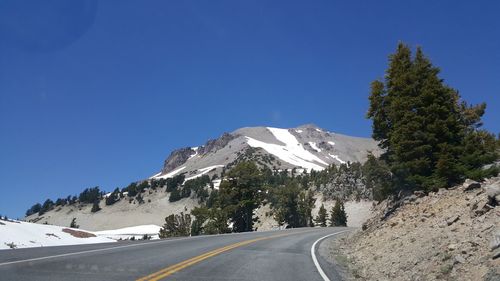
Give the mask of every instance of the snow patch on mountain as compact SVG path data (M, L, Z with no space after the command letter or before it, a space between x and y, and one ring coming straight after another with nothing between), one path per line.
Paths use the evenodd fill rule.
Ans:
M328 141L329 144L333 146L335 145L335 142L331 141Z
M221 179L217 179L212 181L214 188L214 189L218 190L222 181Z
M347 162L341 159L340 159L338 155L329 154L330 157L338 161L342 164L346 164Z
M211 166L200 169L198 170L202 173L200 173L194 176L186 178L185 181L191 180L202 176L206 174L214 169L221 167L224 167L224 165L215 165Z
M191 155L188 159L188 160L198 155L198 147L192 147L191 149L195 151L195 153Z
M328 166L328 164L304 148L292 134L286 129L267 127L267 128L274 136L278 140L285 145L282 145L266 143L247 136L247 143L252 147L257 147L262 148L282 160L296 166L300 166L309 170L313 169L316 170L322 170L326 167L320 165Z
M317 146L315 142L309 142L309 144L312 148L318 152L321 152L321 149Z
M183 166L179 168L168 173L164 175L160 176L157 175L152 177L153 178L162 179L171 178L186 168L186 166Z

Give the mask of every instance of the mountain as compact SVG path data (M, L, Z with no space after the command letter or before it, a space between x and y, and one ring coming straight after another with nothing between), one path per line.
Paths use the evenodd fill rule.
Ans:
M100 196L97 204L100 208L94 209L89 200L82 201L82 195L73 199L58 199L56 203L48 204L44 203L41 212L37 209L26 217L26 221L65 226L70 224L73 218L81 227L90 231L96 231L145 225L163 225L165 217L171 214L188 213L194 208L200 205L200 197L193 191L172 201L172 190L168 190L165 179L183 175L182 179L171 180L181 185L198 177L206 196L219 187L226 170L230 169L240 161L248 160L253 161L262 167L266 166L275 171L288 171L289 176L293 170L297 176L299 173L323 170L331 165L343 166L343 173L339 173L336 178L330 178L324 174L319 182L311 183L310 187L315 193L315 206L313 210L314 217L322 203L329 208L334 204L333 198L341 194L352 194L346 197L346 211L348 215L348 226L359 226L370 214L371 203L370 198L371 190L367 190L357 172L347 173L347 163L364 162L369 152L377 156L381 153L376 141L366 138L352 137L327 131L311 124L288 129L265 127L252 127L242 128L230 133L225 133L220 137L197 147L186 147L173 151L165 161L161 171L147 179L141 179L118 192L101 195L97 192L94 196ZM268 203L256 210L256 216L260 219L256 226L260 230L272 229L279 226L270 214L271 208ZM110 204L106 203L108 196L118 197ZM360 165L349 165L354 169ZM200 178L205 175L209 177Z
M312 124L308 124L294 128L286 129L267 127L248 127L239 129L231 133L225 133L217 139L207 141L204 145L196 147L186 147L173 151L166 160L161 171L151 178L168 178L182 173L186 173L186 179L191 179L207 174L219 174L224 168L228 168L241 160L252 160L268 168L282 170L296 168L309 170L313 169L317 171L322 170L332 164L338 165L350 162L364 162L369 152L378 156L380 152L377 142L371 139L348 136L327 131Z

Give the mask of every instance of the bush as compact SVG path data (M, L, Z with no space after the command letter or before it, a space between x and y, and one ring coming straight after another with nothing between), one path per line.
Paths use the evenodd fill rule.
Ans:
M99 204L99 201L98 200L94 202L92 207L91 212L94 213L102 209L100 208Z
M170 194L169 198L169 202L174 202L178 201L183 198L182 197L180 191L178 189L174 189Z
M165 218L165 222L164 226L160 230L159 234L159 238L175 237L182 236L190 236L191 220L191 216L188 214L184 214L182 211L178 216L173 214Z
M76 220L76 218L73 218L70 224L70 228L79 228L79 225L77 225Z

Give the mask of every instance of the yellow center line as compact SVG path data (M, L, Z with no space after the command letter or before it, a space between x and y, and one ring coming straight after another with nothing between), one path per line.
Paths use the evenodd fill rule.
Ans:
M282 234L252 239L239 242L222 247L194 257L173 265L167 267L151 274L147 276L137 279L137 281L156 281L167 277L183 269L200 262L204 260L230 250L246 245L259 241L290 235L296 233L285 233L287 234ZM303 233L302 231L298 233Z

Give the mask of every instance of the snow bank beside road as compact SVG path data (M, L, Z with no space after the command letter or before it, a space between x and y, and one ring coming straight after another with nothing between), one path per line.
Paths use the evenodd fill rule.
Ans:
M116 241L105 237L94 236L92 232L58 226L31 223L15 221L10 221L0 220L0 249L37 247L69 245L114 242ZM81 238L73 236L68 229L87 233L94 237ZM63 231L66 229L67 232Z

